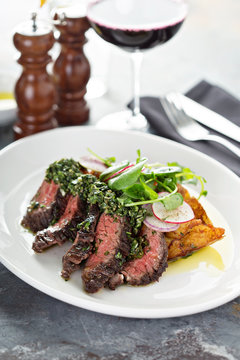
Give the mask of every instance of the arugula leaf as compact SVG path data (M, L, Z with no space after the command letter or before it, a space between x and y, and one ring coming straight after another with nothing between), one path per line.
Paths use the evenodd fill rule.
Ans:
M138 158L136 160L136 164L140 162L141 158L141 152L139 148L137 151Z
M142 184L136 183L125 189L123 189L124 194L133 199L140 200L147 200L145 194L144 188L143 188Z
M168 196L166 197L161 200L160 200L163 204L167 211L168 210L172 210L177 208L181 205L183 204L183 196L179 193L178 192L170 196Z
M116 160L116 158L115 157L111 157L103 158L102 157L98 155L89 148L86 149L94 156L101 161L107 166L109 167L112 166L112 162L113 164Z
M144 182L140 176L140 182L143 188L146 195L146 198L151 200L156 199L158 198L158 194L149 186L145 183Z
M151 204L157 202L161 202L167 197L173 196L176 192L177 194L177 186L173 191L164 197L160 198L159 197L156 199L147 200L134 202L130 202L130 201L125 203L125 205L126 207L142 205L147 204Z
M183 183L188 183L196 185L198 181L199 181L201 188L200 193L198 198L199 200L201 196L206 196L207 194L207 190L206 190L204 185L206 182L205 178L192 172L191 169L182 166L175 162L176 163L168 163L168 165L176 165L180 167L181 168L181 172L180 172L175 175L178 181L179 182L185 184Z
M156 183L157 181L159 191L162 191L162 189L168 191L170 194L177 186L176 178L170 177L171 178L167 177L161 181L158 179L156 179Z
M129 187L125 189L123 189L123 192L129 197L133 199L140 200L149 200L156 199L158 198L158 194L142 181L140 177L140 183L136 183Z

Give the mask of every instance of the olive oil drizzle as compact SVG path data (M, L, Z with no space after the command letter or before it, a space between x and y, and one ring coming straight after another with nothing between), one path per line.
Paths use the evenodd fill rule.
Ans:
M190 256L186 258L182 258L168 263L167 274L172 275L179 274L201 269L208 272L208 273L213 274L220 271L224 271L225 265L222 257L218 251L212 246L208 246L197 251Z

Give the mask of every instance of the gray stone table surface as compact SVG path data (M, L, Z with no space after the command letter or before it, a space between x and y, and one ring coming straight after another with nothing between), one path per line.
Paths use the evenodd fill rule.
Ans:
M19 279L0 264L0 360L7 360L87 360L176 360L180 359L187 360L233 360L240 359L240 298L213 310L190 316L166 319L140 319L122 318L100 314L72 306L50 297L33 288ZM188 20L182 30L169 44L155 49L146 54L141 75L142 95L157 95L172 89L185 91L203 78L223 87L240 98L240 78L239 74L240 54L240 24L239 20L240 8L240 0L191 0ZM104 114L124 107L131 97L131 88L128 80L130 76L129 58L117 49L111 47L107 79L108 93L103 97L90 100L91 112L90 124L94 124ZM13 141L11 126L0 129L0 149Z

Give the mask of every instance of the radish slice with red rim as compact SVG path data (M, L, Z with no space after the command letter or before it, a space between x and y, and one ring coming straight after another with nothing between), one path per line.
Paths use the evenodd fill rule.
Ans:
M177 208L173 210L166 210L163 204L160 202L153 203L152 208L153 213L156 218L167 223L170 223L179 224L187 222L193 219L194 217L194 213L191 207L184 201L182 205L181 205Z
M152 205L150 204L144 204L143 207L147 212L147 215L143 222L148 227L153 229L154 230L163 232L167 232L174 231L178 229L180 225L178 224L172 224L164 222L156 218L153 214L152 209Z
M79 162L84 168L89 169L96 172L101 173L106 170L107 166L100 160L94 157L88 156L82 156L84 157L80 157Z
M146 216L146 217L143 222L148 227L153 229L154 230L163 232L167 232L174 231L178 229L180 225L178 224L173 224L167 223L158 219L154 216Z

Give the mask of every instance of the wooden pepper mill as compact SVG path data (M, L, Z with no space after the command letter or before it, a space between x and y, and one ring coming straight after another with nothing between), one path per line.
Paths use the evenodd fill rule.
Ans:
M22 73L15 86L15 97L18 107L18 119L13 127L15 139L17 139L36 133L54 128L58 125L54 115L54 105L56 102L56 92L54 84L46 69L47 64L51 61L51 57L47 53L52 47L55 41L51 26L39 21L37 23L35 12L32 16L32 20L22 24L17 28L13 38L15 47L20 51L21 55L17 62L23 66Z
M89 62L84 53L83 46L86 42L85 32L89 29L90 25L86 17L79 13L78 8L72 7L60 9L60 12L55 12L54 18L55 22L55 27L59 30L60 34L58 41L61 45L61 51L53 66L53 75L56 86L58 99L57 104L56 117L59 124L64 126L71 125L79 125L85 123L89 117L89 109L83 95L86 95L86 86L90 77L90 67Z

